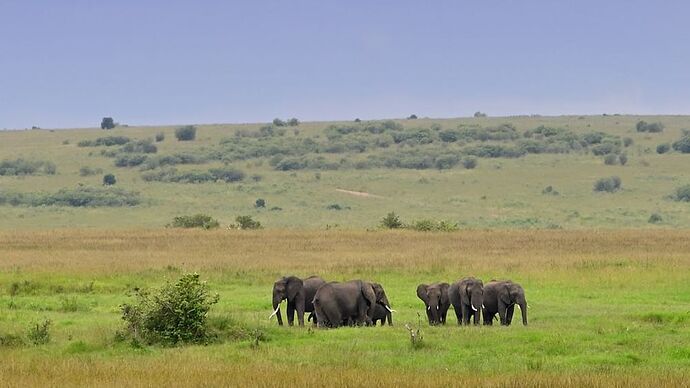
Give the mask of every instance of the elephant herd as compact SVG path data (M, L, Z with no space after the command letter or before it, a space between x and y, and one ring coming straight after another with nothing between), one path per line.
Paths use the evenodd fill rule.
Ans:
M333 327L359 325L374 325L378 322L392 324L392 310L384 289L380 284L357 280L342 282L327 282L320 277L314 276L303 279L293 276L286 276L274 282L272 299L273 311L269 318L276 314L279 326L284 324L280 309L281 302L287 299L287 319L290 326L294 325L294 316L296 312L299 326L304 326L304 313L310 313L308 319L320 327ZM466 277L452 284L441 282L430 284L420 284L417 288L417 295L424 303L429 324L434 325L445 324L448 310L452 305L459 325L480 324L480 312L485 325L491 325L498 313L501 325L510 325L516 305L521 311L523 325L527 325L527 304L523 288L518 284L511 281L490 280L485 286L481 280L473 277Z

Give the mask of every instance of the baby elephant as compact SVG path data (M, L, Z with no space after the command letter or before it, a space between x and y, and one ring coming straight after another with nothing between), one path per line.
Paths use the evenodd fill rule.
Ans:
M520 308L522 317L523 325L527 325L527 304L523 288L518 284L511 281L502 281L492 280L484 286L484 296L483 317L484 325L491 325L496 313L499 314L501 325L510 326L513 317L514 309L516 305Z
M418 285L417 290L417 295L425 304L429 325L445 324L447 312L450 306L450 302L448 293L449 285L448 283L434 283L429 285L425 284Z

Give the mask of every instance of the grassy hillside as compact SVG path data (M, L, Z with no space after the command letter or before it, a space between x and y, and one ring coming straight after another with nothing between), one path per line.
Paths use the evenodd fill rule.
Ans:
M104 231L62 230L47 232L0 232L0 291L0 380L15 385L111 385L146 386L164 384L262 386L279 384L321 386L324 380L336 385L358 386L375 384L428 386L455 385L460 382L507 386L622 386L633 385L676 386L686 384L690 368L689 325L690 284L687 231L475 231L435 234L409 232L285 231L195 231L161 230ZM211 320L245 328L253 334L203 346L172 348L136 345L117 339L115 332L123 327L119 306L132 300L128 293L136 287L155 287L196 270L221 297L211 312ZM266 319L271 311L270 292L273 280L289 272L302 276L318 274L329 280L361 278L382 283L396 312L393 327L357 327L332 330L281 327ZM529 326L457 327L452 309L445 327L430 327L422 320L424 305L415 295L416 284L441 280L450 281L472 274L485 280L508 277L524 285L529 305ZM31 345L26 338L29 326L46 318L51 320L49 344ZM423 347L412 348L405 323L422 329Z
M676 188L690 183L689 154L673 151L657 155L657 144L672 143L682 137L681 129L690 128L690 116L608 116L524 117L400 120L394 130L382 133L362 132L335 136L329 126L344 127L358 125L360 129L372 123L302 123L297 127L274 127L270 134L260 132L264 124L199 126L195 141L176 141L173 127L121 127L108 131L97 129L9 131L0 133L0 160L46 161L55 164L56 174L0 176L0 191L3 196L43 192L50 196L62 189L101 186L103 174L115 174L118 188L139 193L141 204L131 207L75 207L32 198L13 207L7 200L0 208L0 228L32 229L70 227L106 227L111 228L160 227L182 214L206 213L229 225L239 215L250 215L269 228L324 228L336 225L341 228L373 228L388 211L396 211L406 222L422 218L443 219L469 228L625 228L690 227L690 204L670 199ZM115 167L122 146L78 147L78 142L110 136L126 136L133 141L153 138L160 131L166 136L162 142L154 142L156 154L127 153L149 159L146 163L132 167ZM525 132L542 126L563 131L563 140L549 145L550 149L515 157L484 157L475 155L486 145L498 145L509 151L546 144L546 138L538 134L526 139ZM145 174L177 179L186 173L205 174L212 168L232 168L244 172L244 179L237 182L175 183L143 180ZM597 144L569 148L568 137L577 137L578 141L594 131L607 135L603 142L617 143L615 153L627 155L627 164L605 165L604 156L592 154ZM460 140L453 142L441 141L441 133L501 128L509 123L517 138L505 140ZM622 189L612 194L592 191L596 179L615 175L622 179ZM159 165L165 156L180 155L199 156L198 164ZM636 132L637 121L660 122L666 127L662 133ZM463 160L474 157L478 165L473 169L463 168ZM254 204L259 197L266 201L266 209L255 209ZM651 213L658 213L663 220L653 224L648 222ZM94 175L80 176L83 166L96 171ZM450 168L440 169L443 158L449 158ZM355 195L337 189L369 193L371 196ZM558 195L542 193L549 185ZM265 153L252 157L259 150Z

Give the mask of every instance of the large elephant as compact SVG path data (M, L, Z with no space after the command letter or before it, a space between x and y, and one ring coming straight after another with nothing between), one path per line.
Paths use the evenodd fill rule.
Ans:
M391 308L384 289L379 283L371 283L373 289L376 297L376 302L371 318L373 324L375 327L376 322L380 320L382 325L385 324L387 319L389 325L392 325L392 314L395 310Z
M511 281L501 281L491 280L484 288L483 320L485 325L491 325L496 313L499 314L501 325L510 325L513 317L514 309L516 305L520 308L522 317L523 325L527 325L527 305L524 290L520 285Z
M450 286L448 283L434 283L429 285L425 284L418 285L417 290L417 296L424 302L426 309L426 313L430 325L445 324L446 322L446 317L450 304L448 291Z
M361 280L354 280L347 282L333 282L322 285L317 291L313 300L314 309L319 327L338 327L348 322L359 325L363 324L370 325L376 303L376 295L371 283L368 283Z
M294 322L294 313L297 312L298 321L300 326L304 326L304 313L314 311L314 307L312 301L317 289L326 282L318 276L312 276L302 280L294 276L288 276L280 279L274 283L272 297L272 302L274 311L269 318L277 314L278 324L282 326L283 322L280 310L280 303L287 298L287 315L288 323L291 327Z
M449 288L449 299L454 308L459 325L463 324L470 325L470 317L473 317L473 323L478 326L480 318L480 313L483 303L483 282L479 279L472 277L467 277L452 284Z

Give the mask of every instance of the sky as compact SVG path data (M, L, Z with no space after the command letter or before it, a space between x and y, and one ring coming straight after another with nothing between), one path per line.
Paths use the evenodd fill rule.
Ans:
M481 111L493 116L528 114L690 114L690 1L552 1L421 1L389 0L174 1L0 0L0 129L94 127L107 115L124 124L135 125L268 122L275 118L298 117L301 121L400 118L415 114L421 117L461 117Z

